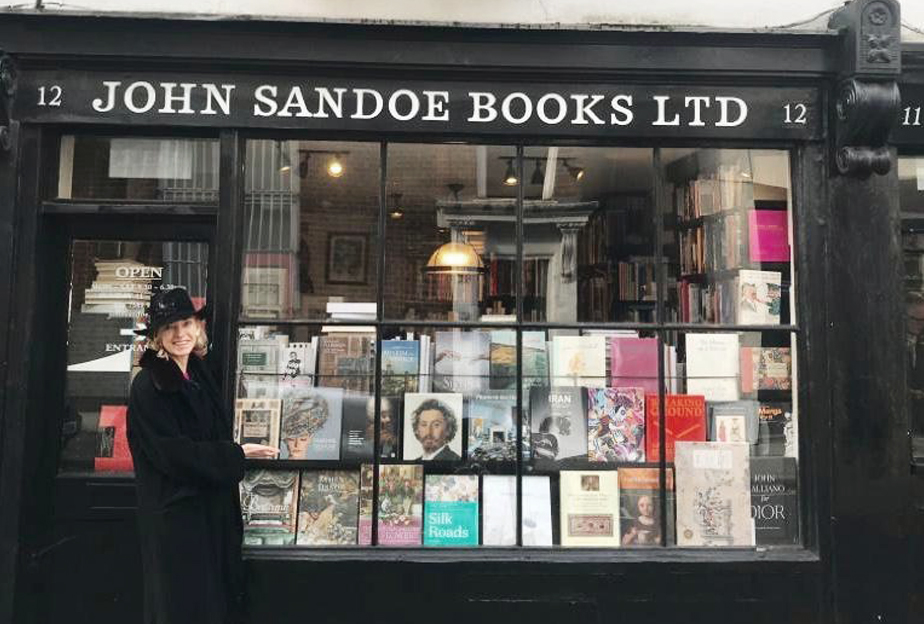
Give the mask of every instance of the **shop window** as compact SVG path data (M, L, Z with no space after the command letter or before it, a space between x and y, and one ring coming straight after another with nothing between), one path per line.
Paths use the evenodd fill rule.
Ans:
M217 140L164 138L121 137L115 138L86 135L66 135L61 138L57 198L65 200L113 200L218 204L218 191L219 144Z
M239 439L280 444L281 459L252 461L242 489L247 544L291 546L630 548L799 546L797 354L788 153L779 151L389 144L385 149L384 184L362 181L343 189L343 206L368 206L368 230L384 221L384 265L375 265L384 288L350 296L330 285L318 292L317 315L277 322L245 313L238 325L236 433ZM306 211L301 232L330 227L325 216ZM362 153L363 144L342 143L330 151ZM368 159L378 168L378 149L368 148Z
M924 464L924 157L901 157L899 161L899 177L902 220L903 271L905 303L906 354L906 369L914 462Z

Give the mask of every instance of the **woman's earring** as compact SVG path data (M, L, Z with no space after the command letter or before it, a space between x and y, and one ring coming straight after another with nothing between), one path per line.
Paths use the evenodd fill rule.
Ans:
M166 351L165 351L162 346L157 352L157 356L163 359L168 359L168 355Z

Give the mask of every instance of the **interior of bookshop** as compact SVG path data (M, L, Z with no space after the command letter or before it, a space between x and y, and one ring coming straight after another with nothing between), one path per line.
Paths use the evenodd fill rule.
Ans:
M246 545L273 547L710 547L777 548L800 546L795 294L789 152L776 150L429 144L249 139L246 143L240 312L235 320L233 424L236 440L279 446L279 459L252 460L240 486ZM205 303L209 249L206 243L80 240L72 242L67 411L60 466L63 473L131 472L124 430L128 389L142 343L126 344L153 289L182 284L198 304ZM217 141L76 136L62 140L59 194L63 199L142 199L148 201L217 202Z

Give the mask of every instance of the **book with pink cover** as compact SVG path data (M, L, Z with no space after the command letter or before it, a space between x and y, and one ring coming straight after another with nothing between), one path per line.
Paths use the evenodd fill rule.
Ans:
M611 355L611 387L636 387L643 388L647 393L658 394L658 344L656 338L612 337L610 341Z
M772 210L754 210L748 212L749 234L749 258L751 262L789 262L790 256L788 233L788 211Z

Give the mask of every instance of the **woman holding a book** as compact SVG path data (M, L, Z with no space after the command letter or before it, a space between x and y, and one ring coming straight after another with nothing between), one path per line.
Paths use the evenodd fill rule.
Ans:
M178 288L154 293L150 303L148 328L140 332L147 338L138 373L132 383L128 412L128 439L135 467L144 588L145 624L225 624L242 620L241 597L243 592L241 551L242 529L238 484L244 474L245 457L274 457L279 449L255 444L238 445L231 439L232 419L223 407L217 387L203 359L208 345L202 313L196 311L185 289Z

